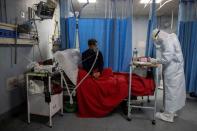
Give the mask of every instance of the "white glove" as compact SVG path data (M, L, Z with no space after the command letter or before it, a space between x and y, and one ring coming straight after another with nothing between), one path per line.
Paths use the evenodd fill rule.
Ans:
M35 67L38 67L40 65L36 62L31 62L31 63L27 65L27 69L31 69Z
M158 62L158 60L154 58L150 58L150 62L154 64L157 64Z

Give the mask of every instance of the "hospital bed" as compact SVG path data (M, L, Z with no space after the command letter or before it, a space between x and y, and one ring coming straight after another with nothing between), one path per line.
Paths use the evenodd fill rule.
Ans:
M121 101L128 97L129 97L128 102L128 120L132 119L131 118L131 114L130 112L132 108L138 108L149 109L153 110L153 119L152 123L155 124L156 99L157 89L157 84L156 84L156 89L146 96L153 95L155 90L155 102L153 107L144 107L131 105L130 97L135 93L131 91L132 82L132 70L133 66L147 67L156 68L157 73L157 66L147 62L145 63L133 62L130 66L130 73L116 73L109 69L105 69L101 79L96 80L89 76L85 79L84 78L89 74L84 70L77 68L81 61L80 58L80 54L78 50L74 49L66 49L68 50L58 52L54 55L56 60L59 63L59 67L64 71L61 74L63 79L62 80L64 84L64 88L66 89L67 93L70 97L70 104L73 104L73 96L77 96L77 102L79 109L78 115L81 117L103 117L105 116L121 103ZM68 77L73 84L72 86L69 86L66 76ZM156 82L158 77L155 77ZM98 110L102 108L104 110ZM90 111L93 114L89 114ZM101 114L95 114L99 112ZM127 90L129 86L129 91ZM96 107L92 107L92 105L95 106ZM105 111L105 109L108 110L109 111ZM79 82L84 81L81 83ZM141 77L137 76L139 78Z

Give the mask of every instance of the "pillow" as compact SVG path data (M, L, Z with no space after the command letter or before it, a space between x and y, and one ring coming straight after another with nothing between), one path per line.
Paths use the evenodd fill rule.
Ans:
M72 83L76 85L77 83L78 67L79 63L81 62L81 58L80 51L77 49L66 49L68 50L61 51L57 51L54 55L55 60L58 64L60 68L64 70L65 73L72 82Z

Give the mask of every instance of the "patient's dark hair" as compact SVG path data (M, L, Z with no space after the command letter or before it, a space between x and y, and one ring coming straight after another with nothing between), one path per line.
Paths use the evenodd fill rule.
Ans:
M96 39L89 39L88 42L88 46L95 45L96 45L97 41Z

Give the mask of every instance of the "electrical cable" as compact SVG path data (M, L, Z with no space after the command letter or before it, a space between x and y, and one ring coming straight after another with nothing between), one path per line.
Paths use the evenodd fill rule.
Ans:
M83 60L81 63L86 61L96 55L97 54L94 54L90 56Z
M76 94L75 90L76 92L76 90L88 76L89 76L93 69L95 65L99 54L99 50L97 50L96 57L92 65L92 66L89 71L86 75L77 85L72 92L71 95Z
M153 0L149 0L148 3L145 4L144 8L146 8L148 4L151 4L149 3Z
M95 65L98 58L99 52L99 50L97 50L95 59L88 73L87 72L87 76L88 74L89 76L92 71ZM80 81L78 85L75 87L78 87L80 85L81 81Z
M2 11L3 13L2 8L2 1L0 0L0 21L1 23L3 18L1 17L3 16Z
M70 94L70 91L68 91L69 89L68 90L68 85L66 81L64 79L64 81L66 85L67 90L70 97L70 104L73 104L73 100L72 96L77 93L75 92L76 90L88 76L89 76L93 69L96 63L98 57L99 51L97 48L96 56L94 61L89 71L86 75L76 86ZM86 1L88 2L84 4L79 11L77 15L76 13L77 13L74 8L73 1L71 0L71 4L73 11L73 13L76 19L76 25L77 23L76 28L76 33L77 33L76 35L78 36L78 21L81 15L82 10L89 4L89 0ZM77 42L77 39L76 40Z
M6 44L10 47L11 55L11 67L13 67L13 52L12 47L15 47L9 44ZM24 58L25 59L30 62L33 62L34 60L33 61L22 53L20 52L18 52L18 54L19 56ZM16 45L15 44L15 46L16 46Z
M156 11L159 11L163 6L172 1L174 0L168 0L164 2Z
M6 0L4 0L4 9L5 13L4 11L5 15L5 21L7 24L7 5Z
M40 56L41 60L43 60L42 53L41 55L41 50L39 44L40 43L38 34L38 30L35 18L35 15L33 21L36 31L36 36L37 44L39 45L37 45Z
M89 0L86 1L88 2L84 4L81 8L79 12L79 17L77 18L80 18L82 10L89 4Z
M78 39L79 39L79 35L78 26L79 19L81 15L82 10L89 4L89 0L87 0L87 3L83 4L81 8L80 8L78 12L76 11L75 11L74 7L73 0L71 0L71 6L73 10L73 13L76 19L76 36L75 40L76 38L75 44L75 48L77 48L77 41L79 46L80 45Z
M174 19L174 13L172 9L172 13L171 24L171 31L173 29Z
M13 57L12 46L8 45L10 46L11 56L11 69L13 66Z
M77 88L81 85L84 80L89 76L93 69L95 65L98 58L99 53L99 49L97 48L96 52L96 56L92 65L89 71L84 77L75 87L71 93L68 87L68 85L64 77L63 76L63 80L66 86L66 88L68 92L70 99L70 104L73 104L73 100L72 96L75 96ZM61 75L64 75L62 73L61 71ZM93 54L92 56L94 56Z
M64 82L66 86L67 91L70 98L70 104L74 104L73 103L72 95L70 91L67 83L64 77L62 77ZM64 73L60 72L61 76L63 76L63 74Z

